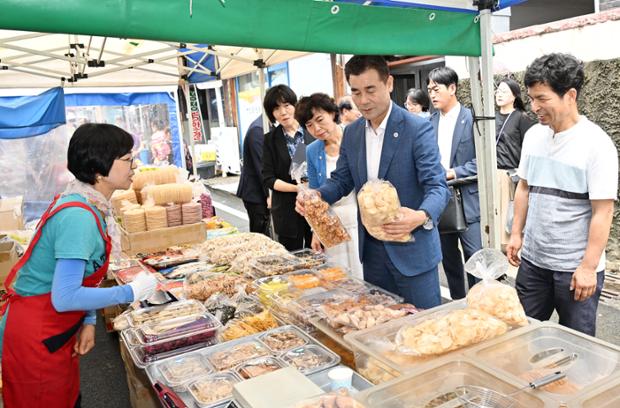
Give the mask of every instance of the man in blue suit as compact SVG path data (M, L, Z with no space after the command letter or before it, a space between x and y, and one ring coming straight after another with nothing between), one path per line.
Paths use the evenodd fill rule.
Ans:
M448 67L441 67L433 70L429 73L428 92L433 105L436 110L431 117L431 122L436 131L437 141L441 157L441 163L445 170L447 180L462 178L477 175L477 168L475 146L473 134L473 119L470 110L459 103L456 96L458 81L458 75L454 70ZM459 239L463 249L466 261L476 252L482 248L480 225L480 212L478 188L477 182L461 187L463 202L468 229L460 233L449 233L441 235L441 245L443 256L443 266L447 279L452 299L459 299L464 298L466 294L462 253L458 246ZM475 277L467 274L469 287L476 283Z
M441 260L440 240L436 226L440 215L449 200L449 192L439 158L439 154L432 126L428 120L412 115L392 102L390 96L393 84L386 61L380 56L355 56L345 65L345 75L352 91L352 97L363 117L347 126L345 130L336 169L318 191L324 200L331 204L350 193L354 188L357 193L368 180L381 179L389 181L396 189L402 206L400 220L383 226L384 232L394 237L411 232L414 239L406 243L379 241L369 235L364 228L359 228L359 252L365 280L404 297L406 301L420 308L430 308L441 304L438 273L438 265ZM297 201L297 210L303 213L303 202ZM358 222L362 225L358 210Z

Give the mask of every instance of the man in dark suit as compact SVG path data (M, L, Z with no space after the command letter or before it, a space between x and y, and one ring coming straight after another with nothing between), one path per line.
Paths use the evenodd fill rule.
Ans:
M328 203L334 203L354 189L357 193L368 180L381 179L389 181L396 189L402 206L400 220L382 226L388 236L396 237L405 233L412 233L413 239L405 243L401 243L377 240L368 234L365 228L359 228L359 252L365 280L404 297L406 301L422 308L430 308L441 304L438 273L438 264L441 260L440 240L436 225L440 215L449 199L449 192L439 160L439 154L432 127L428 120L410 114L389 99L393 84L386 61L380 56L355 56L345 65L345 74L352 91L352 97L364 117L348 125L345 130L336 170L318 191ZM303 203L298 201L298 211L303 212Z
M246 133L243 144L243 166L237 192L236 195L241 198L248 214L250 226L250 232L262 233L270 237L270 215L268 207L268 201L269 197L267 189L263 186L262 175L262 160L264 133L262 119L262 114L251 123Z
M476 155L473 132L473 119L470 110L459 103L456 96L458 84L458 76L454 70L448 67L441 67L433 70L429 73L428 92L435 110L431 118L431 122L435 128L437 140L441 157L441 163L444 167L447 180L462 178L477 175ZM462 253L458 246L459 240L463 249L466 261L477 251L482 248L480 225L480 212L478 188L477 182L461 187L463 202L468 229L460 233L449 233L441 235L441 245L443 256L443 266L447 279L452 299L459 299L464 298L466 294ZM476 283L476 279L468 274L468 281L469 287Z

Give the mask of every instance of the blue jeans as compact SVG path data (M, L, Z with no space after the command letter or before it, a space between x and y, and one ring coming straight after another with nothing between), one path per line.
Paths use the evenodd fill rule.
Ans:
M442 262L445 274L448 282L451 298L455 300L464 298L467 292L465 285L465 274L462 255L458 245L459 239L463 249L465 262L476 252L482 249L480 223L476 222L468 225L468 229L462 233L440 234L443 261ZM479 281L479 280L470 274L466 274L469 288Z
M595 293L589 298L582 302L574 300L574 291L570 291L570 285L573 273L567 272L559 272L538 267L523 257L518 271L516 281L516 289L527 316L540 320L548 320L555 309L559 313L559 324L595 337L597 310L598 304L604 281L604 271L597 272L597 285Z
M363 268L364 280L392 293L398 294L404 298L405 302L412 304L418 308L425 309L431 308L441 304L440 286L437 265L430 270L414 276L405 276L395 267L391 261L383 243L372 238L366 237L364 245L364 253Z

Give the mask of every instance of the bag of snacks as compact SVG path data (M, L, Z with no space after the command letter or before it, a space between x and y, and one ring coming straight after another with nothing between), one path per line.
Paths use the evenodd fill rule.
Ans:
M293 178L297 179L298 189L298 198L304 203L305 213L305 218L325 248L329 248L351 240L350 236L344 227L340 219L330 207L328 203L321 199L320 195L314 190L309 189L306 185L301 183L302 176L306 171L306 161L298 165L293 164L291 174Z
M512 326L524 326L528 324L527 318L519 299L515 288L499 282L496 279L505 274L509 267L506 257L498 250L486 248L475 253L465 264L465 271L483 280L471 288L467 295L467 301L468 307L484 311Z
M389 182L384 180L370 180L364 184L357 196L360 214L362 223L368 232L375 238L382 241L407 242L414 238L408 233L394 239L388 236L383 229L383 225L398 220L400 216L400 209L401 207L397 192L393 185Z

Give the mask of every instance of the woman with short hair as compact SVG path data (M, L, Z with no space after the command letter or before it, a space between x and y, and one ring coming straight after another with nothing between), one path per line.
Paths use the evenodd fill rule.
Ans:
M328 179L335 168L340 152L340 146L343 135L343 130L338 121L339 110L333 99L323 93L316 93L308 97L301 98L297 104L295 114L298 122L304 124L308 132L317 139L308 146L306 153L308 173L309 187L316 190ZM358 238L357 205L355 193L351 193L331 206L334 211L351 237L350 241L324 250L329 261L349 268L353 276L363 279L363 273L358 253ZM317 235L313 233L312 242L312 248L319 251L323 250Z
M429 118L430 116L429 109L430 101L428 96L422 89L413 88L408 91L407 96L405 103L406 109L411 113L415 114L424 118Z
M120 255L120 240L110 201L113 191L130 187L135 167L131 152L134 141L130 134L111 124L84 124L77 129L70 140L68 151L68 170L77 178L69 183L65 191L55 198L43 215L27 251L10 272L5 282L8 292L3 298L6 302L2 310L3 316L0 325L2 360L3 401L6 407L48 407L71 408L80 406L79 357L86 354L94 347L96 310L113 305L146 299L154 292L157 282L153 275L142 272L131 284L109 288L97 288L107 273L110 254Z

